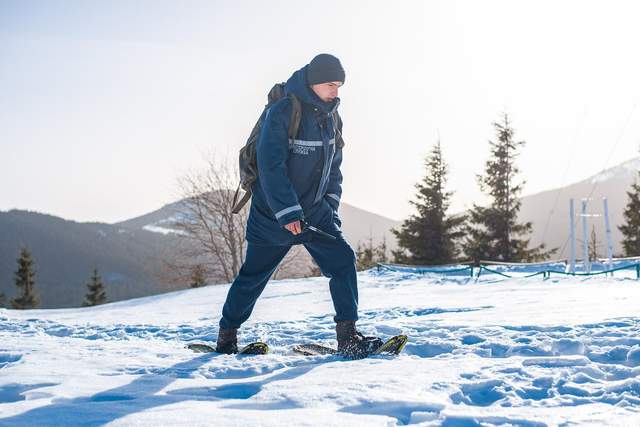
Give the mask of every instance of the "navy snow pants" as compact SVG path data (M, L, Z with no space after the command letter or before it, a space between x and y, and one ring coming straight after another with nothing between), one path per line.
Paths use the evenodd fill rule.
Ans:
M292 246L265 246L248 243L245 260L228 293L220 322L220 329L232 329L237 328L248 319L258 299L271 276L280 262ZM327 239L320 237L304 243L305 247L318 265L324 275L330 278L329 287L335 311L334 321L349 320L357 320L358 293L354 251L341 235L335 240Z

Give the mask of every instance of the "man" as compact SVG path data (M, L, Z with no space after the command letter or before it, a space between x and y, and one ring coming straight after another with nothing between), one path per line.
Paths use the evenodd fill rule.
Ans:
M334 122L334 113L339 104L338 91L345 81L345 72L339 60L330 54L319 54L307 65L294 73L285 84L285 93L293 93L301 103L302 111L297 138L289 141L288 130L292 109L291 99L285 97L273 104L266 114L256 146L258 177L252 188L252 201L248 219L246 236L248 244L244 263L229 291L223 310L216 350L220 353L237 353L237 330L249 317L257 300L275 269L293 244L303 244L319 266L323 274L330 278L329 287L335 310L336 329L339 352L348 357L361 357L366 355L376 339L362 336L356 329L358 294L354 252L344 238L340 229L341 223L337 213L341 195L342 175L340 171L342 148L336 145L336 128L341 131L342 124ZM332 235L335 240L305 228L305 223Z

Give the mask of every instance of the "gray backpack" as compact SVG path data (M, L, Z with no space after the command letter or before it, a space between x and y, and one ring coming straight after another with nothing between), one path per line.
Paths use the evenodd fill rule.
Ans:
M252 186L258 176L258 171L256 153L256 144L260 134L267 110L277 101L285 97L284 90L285 83L278 83L273 86L268 95L268 101L261 115L255 125L245 145L239 152L239 166L240 182L234 196L232 213L237 214L249 200L252 194ZM300 102L296 96L290 93L286 96L291 100L292 110L288 131L288 136L290 140L295 139L297 135L302 113L302 107ZM344 145L341 133L336 129L336 147L341 149ZM333 118L335 123L338 123L338 129L342 121L339 115L336 111ZM240 198L241 190L245 193Z

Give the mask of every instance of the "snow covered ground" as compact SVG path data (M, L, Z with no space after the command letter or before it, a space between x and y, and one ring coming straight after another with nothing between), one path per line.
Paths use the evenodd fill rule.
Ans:
M23 311L0 310L0 426L85 425L296 425L349 426L440 425L449 426L640 425L640 283L633 272L617 272L616 277L507 279L496 275L483 275L478 281L462 276L371 271L360 274L361 331L387 337L403 332L411 339L401 357L380 356L358 361L346 361L334 356L306 357L293 354L290 348L296 343L315 341L334 344L332 309L326 278L271 281L242 333L241 341L266 340L273 352L265 356L235 356L191 353L183 347L189 341L215 341L217 322L228 286L213 286L91 308Z

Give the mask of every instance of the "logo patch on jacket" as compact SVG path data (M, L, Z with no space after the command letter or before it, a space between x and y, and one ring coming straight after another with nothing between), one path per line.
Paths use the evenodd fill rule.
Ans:
M302 146L294 145L292 151L294 154L307 155L311 152L315 152L315 147Z
M316 147L320 147L323 145L322 141L314 141L294 140L290 140L289 148L294 154L305 155L309 155L309 153L316 151Z

